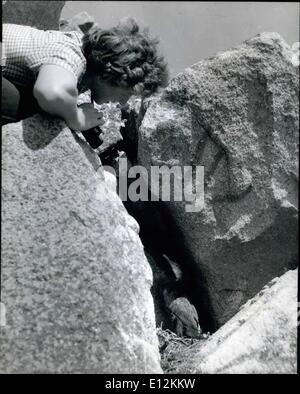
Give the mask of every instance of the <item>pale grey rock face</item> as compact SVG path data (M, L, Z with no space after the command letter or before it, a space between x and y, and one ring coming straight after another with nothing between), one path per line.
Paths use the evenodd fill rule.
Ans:
M61 19L59 23L59 29L62 31L72 31L76 30L85 33L95 24L94 18L90 16L86 11L77 14L68 20Z
M59 30L59 21L62 9L64 7L65 1L29 1L7 1L2 7L3 14L2 19L2 23L9 23L32 26L44 30Z
M101 127L102 132L100 136L102 143L97 150L99 154L105 153L105 152L110 150L112 147L116 146L119 142L123 140L120 130L121 127L124 127L124 122L121 116L121 110L118 104L110 102L99 105L94 102L94 107L103 113L103 118L105 122Z
M5 126L2 130L2 229L1 296L6 309L6 325L1 327L0 372L6 373L161 373L158 345L155 329L154 307L150 291L152 275L138 235L138 224L128 214L110 184L106 183L97 155L78 137L70 132L63 122L37 115L21 122Z
M175 222L182 233L184 242L195 264L200 268L205 279L216 327L220 326L230 319L247 300L252 297L271 279L296 266L297 244L298 128L299 117L298 108L298 70L292 63L292 51L277 33L264 33L247 41L240 46L193 65L173 79L163 93L150 99L147 110L139 131L138 162L148 168L152 165L204 166L205 194L205 208L200 212L186 212L186 202L165 202Z
M206 374L297 374L297 269L286 273L281 277L273 280L258 294L244 305L238 313L207 340L180 352L174 357L174 373Z

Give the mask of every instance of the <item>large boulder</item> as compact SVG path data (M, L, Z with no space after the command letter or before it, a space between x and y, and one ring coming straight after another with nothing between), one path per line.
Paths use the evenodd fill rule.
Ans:
M175 77L164 91L150 100L139 133L138 161L150 171L150 166L204 166L204 208L198 212L194 201L192 208L195 212L186 212L187 201L175 201L165 202L193 262L202 272L208 294L207 303L211 305L216 328L229 320L248 299L253 296L271 279L296 266L298 238L297 234L298 136L299 113L298 108L298 70L292 63L293 52L277 33L263 33L245 42L237 48L231 49L194 65ZM187 184L195 186L194 182L187 180Z
M138 234L138 226L134 219L128 215L119 198L105 179L99 158L85 142L67 128L64 122L36 115L21 122L2 127L2 233L1 290L2 312L6 309L6 325L1 327L0 368L1 373L160 373L158 343L156 334L153 301L151 295L152 274L146 258Z
M208 339L195 344L188 348L184 347L175 354L169 367L173 373L207 374L297 374L297 270L287 272L281 277L273 280L257 295L246 303L236 315Z
M2 17L2 23L9 23L32 26L44 30L59 30L59 21L62 9L66 1L7 1L3 4L2 9L3 14Z

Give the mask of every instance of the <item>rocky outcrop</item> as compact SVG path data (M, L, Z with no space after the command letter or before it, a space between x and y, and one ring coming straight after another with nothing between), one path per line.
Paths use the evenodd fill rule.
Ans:
M101 133L100 138L102 141L102 143L97 150L100 155L108 151L112 148L116 146L119 142L123 140L122 136L120 132L121 127L123 127L126 125L122 119L120 106L118 104L109 102L110 103L105 103L101 105L93 104L99 111L103 113L103 118L105 122L101 127Z
M257 295L245 305L236 315L214 334L210 338L183 350L174 355L172 372L177 373L203 374L297 374L297 270L287 272L287 273L271 282Z
M164 202L182 236L182 243L187 249L195 266L199 267L203 276L216 327L220 326L230 319L247 300L252 297L271 279L296 266L298 238L297 233L298 137L298 70L292 63L292 51L279 35L272 33L264 33L247 41L238 47L218 54L214 57L197 63L174 78L166 89L160 94L151 98L139 132L138 162L148 169L153 165L182 166L204 166L204 208L197 212L186 212L186 201ZM195 183L190 180L186 183L195 187Z
M150 291L152 275L138 235L138 226L134 219L128 215L119 198L105 180L98 157L89 146L67 128L63 122L37 115L19 123L11 124L2 128L2 222L1 299L6 311L6 325L1 327L0 372L8 373L160 373L158 345L155 329L154 307Z
M86 11L77 14L70 19L69 20L61 19L59 22L59 29L62 31L72 31L76 30L85 33L95 24L94 18L91 17Z
M102 144L97 148L97 152L101 158L101 159L104 164L109 160L115 155L115 149L122 143L123 139L121 129L125 127L125 123L127 120L123 115L124 111L121 110L121 106L117 103L110 102L101 104L94 103L95 108L103 114L104 124L94 129L97 133ZM77 105L81 105L85 103L91 103L91 94L89 89L85 92L79 94L77 101ZM127 110L126 114L130 112Z
M2 23L10 23L33 26L39 29L48 30L59 30L59 21L61 12L63 7L66 1L6 1L2 8L3 15L2 16Z

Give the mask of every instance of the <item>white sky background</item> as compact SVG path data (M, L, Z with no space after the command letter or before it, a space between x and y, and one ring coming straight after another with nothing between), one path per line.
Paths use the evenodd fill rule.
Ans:
M299 40L299 4L284 2L225 2L151 1L67 1L62 13L62 17L67 19L84 10L95 19L104 28L111 27L117 24L120 19L125 16L133 16L141 23L148 26L152 34L161 38L160 49L169 64L172 76L202 59L213 55L217 52L237 45L243 41L261 32L272 31L277 32L291 45Z

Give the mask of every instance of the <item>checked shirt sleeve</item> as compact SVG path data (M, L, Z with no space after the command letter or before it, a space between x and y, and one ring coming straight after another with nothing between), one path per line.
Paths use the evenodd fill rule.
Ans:
M56 65L61 67L71 72L79 83L86 69L86 61L80 47L74 40L69 39L66 36L64 39L47 44L47 53L40 61L39 67L43 65Z

